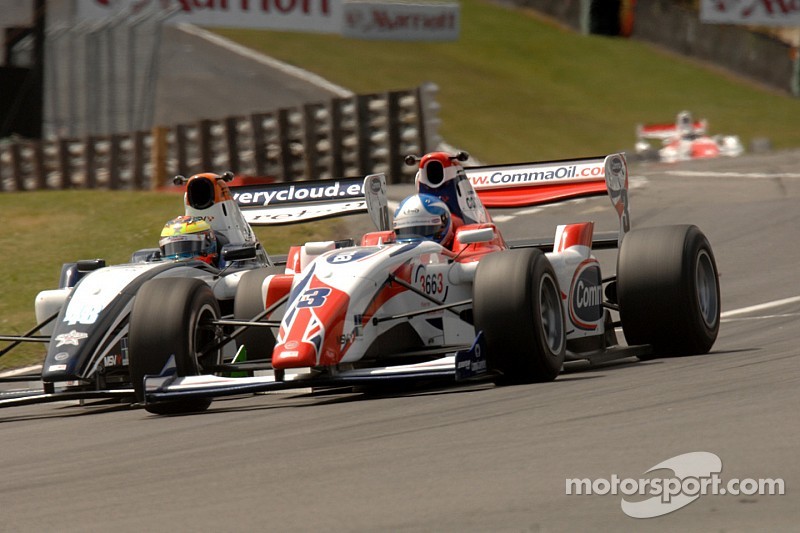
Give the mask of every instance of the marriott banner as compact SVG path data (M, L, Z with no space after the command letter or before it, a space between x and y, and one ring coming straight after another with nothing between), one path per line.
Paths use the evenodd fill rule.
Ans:
M352 38L398 40L457 40L459 33L459 20L460 6L456 3L415 3L337 0L76 0L75 23L85 20L103 20L116 16L135 15L140 12L160 9L171 14L166 20L167 24L188 23L208 27L225 27L340 34Z
M420 41L444 41L457 40L459 35L459 4L410 4L367 1L345 1L343 5L344 9L344 20L342 31L343 36L364 39L374 39Z
M800 0L701 0L701 7L700 20L704 23L729 24L738 24L760 26L800 26Z

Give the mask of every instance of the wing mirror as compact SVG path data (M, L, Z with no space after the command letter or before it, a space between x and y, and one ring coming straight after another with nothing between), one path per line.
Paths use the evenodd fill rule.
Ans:
M469 230L465 230L458 232L458 240L463 244L471 244L487 242L494 240L495 236L494 228L487 227L483 228Z
M256 244L234 245L228 244L222 247L221 255L222 259L226 262L247 260L256 258L257 255Z

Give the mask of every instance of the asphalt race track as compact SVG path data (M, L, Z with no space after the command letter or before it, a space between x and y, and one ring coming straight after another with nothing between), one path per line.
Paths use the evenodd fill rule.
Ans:
M159 74L156 91L154 120L156 124L189 123L204 119L271 111L281 108L299 106L306 103L325 102L336 96L347 96L349 91L287 65L281 64L192 25L184 25L178 27L165 26L158 62Z
M439 390L398 391L380 397L346 393L313 396L305 393L262 395L216 401L206 414L161 418L127 406L56 404L0 410L0 531L531 531L796 531L800 518L800 462L798 458L800 387L797 340L800 329L800 244L800 152L792 152L715 161L633 167L631 185L633 227L681 223L697 223L713 245L721 277L723 321L718 341L710 355L639 362L635 357L599 367L574 365L551 384L502 388L485 385ZM671 477L671 472L645 473L663 461L690 452L710 452L722 459L721 479L783 479L786 495L704 495L685 507L660 517L635 520L621 510L621 499L642 500L644 496L566 494L566 479L608 480ZM214 109L214 115L251 111L227 106L258 95L259 86L279 94L281 83L261 81L259 68L240 66L184 36L168 42L182 48L180 63L164 57L161 67L176 74L172 93L185 86L184 102L160 102L158 109L175 113L168 120L195 120L185 114L193 108L211 109L199 97L227 102ZM507 238L552 237L556 224L595 220L598 232L617 229L608 198L598 197L553 206L494 212ZM241 73L238 96L224 91L222 63ZM600 253L605 276L614 272L614 252ZM179 85L192 73L204 77ZM194 64L198 56L214 63ZM353 230L364 225L354 218Z
M280 394L221 400L204 414L158 418L141 410L115 406L47 405L0 410L1 453L0 458L0 531L139 531L143 530L178 531L585 531L796 531L800 516L797 486L800 481L798 405L800 401L797 338L800 331L800 251L795 233L800 226L798 152L727 160L633 168L631 198L634 227L691 222L702 228L713 245L721 276L723 321L718 341L710 355L639 362L633 358L604 366L573 368L550 384L501 388L485 385L442 390L396 392L385 396ZM705 495L681 509L657 518L633 519L621 511L621 495L566 495L566 479L640 479L654 466L681 453L708 451L722 459L721 479L784 479L785 495ZM532 210L498 213L510 237L549 236L557 223L595 219L599 231L615 229L609 200L600 197ZM606 276L615 268L608 252L602 252Z

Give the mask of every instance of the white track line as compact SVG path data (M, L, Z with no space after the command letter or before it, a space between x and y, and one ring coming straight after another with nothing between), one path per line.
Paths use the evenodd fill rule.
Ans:
M711 177L734 178L752 178L759 179L782 178L796 179L800 177L800 173L752 173L730 172L702 171L691 171L678 170L674 171L666 171L665 174L686 177Z
M791 318L800 316L800 313L783 313L785 314L763 315L751 317L729 318L722 319L719 321L724 322L748 321L755 320L762 320L778 318Z
M518 216L524 216L536 214L544 210L552 207L572 204L577 205L583 204L588 201L589 197L578 197L558 201L550 203L541 204L516 210L510 213L506 214L493 215L492 220L495 222L506 222L512 220ZM648 184L647 178L640 176L631 176L629 184L629 190L641 188Z
M188 23L181 23L177 25L180 30L192 35L202 38L216 45L290 75L329 91L341 97L353 96L353 92L335 84L317 75L282 62L208 31Z
M541 207L531 207L514 212L514 215L530 215L538 213L542 211L544 209Z
M720 315L722 319L732 318L737 316L769 309L800 302L800 296L792 297L773 301L737 309L724 312Z

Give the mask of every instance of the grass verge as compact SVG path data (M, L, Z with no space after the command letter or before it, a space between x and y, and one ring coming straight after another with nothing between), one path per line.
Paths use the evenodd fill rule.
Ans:
M708 118L711 134L738 134L747 147L753 138L769 137L776 148L800 147L800 101L724 74L635 40L582 35L554 24L530 11L510 8L480 0L461 1L461 38L454 43L361 41L332 35L230 29L214 31L244 45L320 75L355 92L366 93L414 87L428 80L439 85L443 136L449 143L469 151L487 164L577 157L633 149L637 123L673 121L677 112L687 108L698 118Z
M156 192L82 191L49 191L0 194L0 210L6 223L4 232L0 233L0 250L4 251L0 281L0 334L21 334L35 325L34 304L36 294L42 290L57 288L62 263L80 259L103 258L109 265L127 262L134 250L157 246L160 231L166 221L184 212L180 193ZM290 245L309 241L340 238L344 229L340 220L329 220L300 225L255 228L256 233L269 253L284 255ZM0 358L0 370L39 363L43 356L41 344L25 344Z

